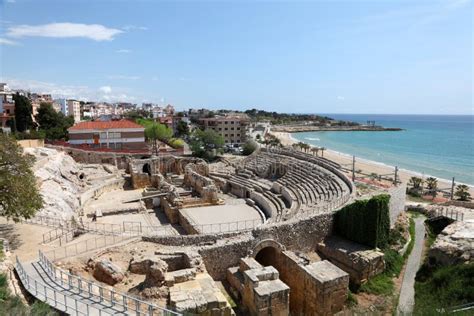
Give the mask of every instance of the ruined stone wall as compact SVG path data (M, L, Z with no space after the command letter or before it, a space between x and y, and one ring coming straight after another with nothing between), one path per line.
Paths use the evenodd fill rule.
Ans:
M406 184L404 184L388 189L388 192L390 195L389 209L390 215L390 223L391 227L393 227L399 215L403 210L404 212L406 197Z
M90 200L95 197L99 196L104 193L107 192L117 189L119 189L123 187L125 183L125 181L123 178L119 179L114 178L116 179L110 179L106 181L99 186L90 189L80 195L79 200L80 205L83 206Z
M143 154L121 153L102 152L86 151L81 149L68 147L56 146L46 144L45 147L51 148L55 149L59 151L63 151L72 157L75 161L80 163L97 164L108 164L115 165L118 169L122 169L124 170L128 168L128 160L131 158L139 158L143 156Z
M141 238L145 241L148 241L166 245L183 246L194 245L199 248L199 252L202 256L210 275L215 279L221 280L225 278L226 270L228 267L238 265L239 259L246 256L253 248L257 244L261 241L267 239L273 239L285 246L288 250L303 251L312 251L316 249L318 243L331 234L333 223L333 213L326 213L307 218L298 221L294 220L270 225L261 226L249 232L231 233L212 235L172 236L148 236ZM203 243L212 244L207 246L198 246Z

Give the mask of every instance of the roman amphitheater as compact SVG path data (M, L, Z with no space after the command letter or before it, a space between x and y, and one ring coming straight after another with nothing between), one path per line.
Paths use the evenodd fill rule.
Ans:
M110 153L89 153L74 149L37 148L28 151L37 157L35 171L45 202L44 209L34 218L19 225L19 233L24 235L25 243L18 246L16 268L20 280L28 292L67 314L208 315L331 315L343 310L350 284L360 284L384 270L383 253L337 236L333 230L334 212L362 197L337 163L291 149L260 149L248 157L228 157L211 164L197 158L182 156L145 157L141 156L121 156ZM391 196L390 215L393 221L403 208L406 188L395 186L367 193L364 197L388 191ZM35 246L27 248L28 239Z

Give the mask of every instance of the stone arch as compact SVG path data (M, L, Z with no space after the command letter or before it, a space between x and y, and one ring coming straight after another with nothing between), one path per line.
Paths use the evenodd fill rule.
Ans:
M251 256L255 259L259 252L266 248L274 248L278 254L286 250L285 246L284 246L278 242L272 239L264 239L266 240L262 240L255 245L251 253Z

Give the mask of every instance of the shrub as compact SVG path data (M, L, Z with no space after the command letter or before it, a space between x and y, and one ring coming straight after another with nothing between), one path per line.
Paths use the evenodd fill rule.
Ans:
M474 263L431 268L426 265L424 265L417 274L417 281L415 284L415 307L414 314L427 314L435 308L447 308L459 305L470 303L474 301Z
M245 155L249 155L253 153L257 148L257 144L255 142L251 141L247 141L243 146L243 150L242 154Z

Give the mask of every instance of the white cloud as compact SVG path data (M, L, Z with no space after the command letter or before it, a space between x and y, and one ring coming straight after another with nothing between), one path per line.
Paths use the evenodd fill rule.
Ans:
M55 98L68 98L86 101L97 101L118 102L122 101L127 102L135 102L138 100L137 96L128 95L126 89L116 88L112 88L111 86L93 87L78 85L64 85L48 82L32 80L26 80L4 77L0 77L0 82L6 82L11 89L16 90L20 89L40 93L51 94Z
M343 96L337 96L337 100L344 101L345 99L345 97Z
M119 75L110 75L106 77L109 79L116 80L114 79L123 80L137 80L141 78L139 76L135 76Z
M0 45L7 45L11 46L18 45L18 43L17 42L2 38L0 38Z
M6 0L6 3L14 3L17 1L15 0Z
M120 49L115 51L117 52L115 53L122 53L126 54L131 52L131 50L127 49Z
M64 38L71 38L75 37L91 39L97 41L108 41L113 40L114 36L124 32L123 31L116 29L106 27L102 25L96 24L61 23L60 23L49 23L51 24L37 25L21 25L9 27L7 33L8 36L17 38L24 37L41 37Z
M106 94L110 94L112 92L112 88L109 86L103 86L99 88L99 91L104 93Z
M144 30L142 31L148 30L148 27L140 26L131 25L127 25L121 28L126 31L137 30Z

